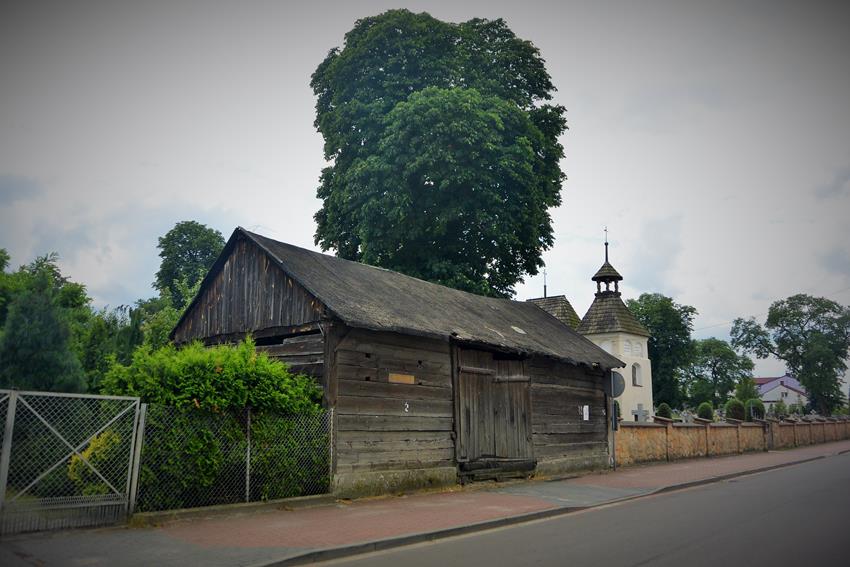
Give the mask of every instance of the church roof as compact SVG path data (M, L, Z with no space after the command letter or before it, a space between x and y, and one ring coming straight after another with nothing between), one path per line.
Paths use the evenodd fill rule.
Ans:
M619 293L609 292L603 292L598 294L582 320L577 330L583 335L618 332L623 332L641 336L649 337L650 333L634 316L622 300Z
M571 328L576 330L582 321L573 307L564 295L553 296L540 298L527 299L527 301L533 303Z
M592 281L621 281L624 279L611 264L606 260L604 263L592 278Z
M649 337L650 333L632 314L622 300L617 284L624 279L609 262L608 253L607 229L606 229L605 252L605 260L602 266L591 279L597 283L597 291L595 299L582 320L577 330L582 335L622 332ZM605 283L605 290L601 289L601 283ZM613 281L614 289L610 290L610 285Z

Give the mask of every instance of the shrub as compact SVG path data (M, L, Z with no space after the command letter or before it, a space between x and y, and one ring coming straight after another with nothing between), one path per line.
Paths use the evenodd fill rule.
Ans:
M710 420L714 420L714 411L713 407L711 403L706 401L700 404L697 410L697 414L699 418Z
M257 353L250 337L235 346L205 347L198 341L179 349L170 344L156 351L145 345L135 351L128 367L113 361L104 379L103 390L104 394L138 396L144 402L161 404L184 409L199 409L216 413L227 411L240 412L246 407L283 413L314 413L320 410L321 388L308 376L291 374L285 364L271 359L264 353Z
M783 400L779 400L771 407L771 411L774 416L778 418L782 418L788 415L789 411Z
M252 497L257 498L274 498L301 494L308 482L327 482L327 435L317 426L315 432L298 431L295 437L293 422L285 416L313 416L321 422L321 389L311 377L290 373L286 365L255 351L253 340L247 339L237 345L206 348L198 342L179 349L171 345L155 350L147 344L136 350L129 366L113 362L103 381L103 391L108 394L138 396L149 403L139 482L139 509L143 511L221 504L244 499L247 415L246 406L252 410L252 461ZM317 452L313 444L324 448Z
M745 413L747 421L753 421L753 419L763 419L765 415L765 410L764 405L761 400L757 398L746 400L745 409Z
M617 419L619 419L622 417L621 414L621 410L619 402L615 400L614 403L615 414Z
M726 417L743 421L745 418L745 407L743 402L736 398L732 398L725 404L725 411Z
M670 407L667 403L662 402L658 407L656 411L656 415L663 418L672 419L672 411Z
M76 454L71 457L68 467L68 476L74 483L83 495L93 495L108 494L112 491L83 460L87 461L91 466L98 470L112 470L111 465L116 465L115 460L126 457L120 449L121 437L117 432L109 429L93 438L86 449L81 452L82 458Z

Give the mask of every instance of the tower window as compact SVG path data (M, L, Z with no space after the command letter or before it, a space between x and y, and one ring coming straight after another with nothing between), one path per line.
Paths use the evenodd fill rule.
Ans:
M642 370L639 364L635 363L632 367L632 382L633 386L642 386Z

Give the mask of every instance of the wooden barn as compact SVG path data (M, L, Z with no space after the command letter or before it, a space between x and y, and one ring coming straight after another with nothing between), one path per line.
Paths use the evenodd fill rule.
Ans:
M236 341L252 333L258 348L319 380L325 390L325 404L334 410L334 488L338 494L363 494L531 472L547 474L608 466L606 404L603 383L619 361L532 303L481 297L386 270L295 247L237 228L171 335L177 344L198 339L210 344Z

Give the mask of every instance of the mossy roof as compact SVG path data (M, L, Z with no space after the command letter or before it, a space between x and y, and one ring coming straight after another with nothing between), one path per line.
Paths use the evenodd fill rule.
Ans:
M562 324L536 306L526 302L480 296L428 282L392 271L315 252L270 239L238 227L200 286L205 289L232 252L238 239L245 238L263 250L275 264L324 305L330 315L353 327L449 340L530 355L543 355L578 365L598 366L604 369L622 367L623 363L574 330ZM200 296L200 291L184 314L193 309Z
M621 281L624 279L611 264L607 260L600 268L592 278L592 281Z
M573 307L564 295L530 299L528 301L535 304L542 309L559 320L566 325L575 330L579 327L581 320Z
M634 316L622 300L619 293L613 292L603 292L597 294L594 301L588 310L577 329L579 333L585 335L618 332L624 332L636 335L649 337L650 333Z

